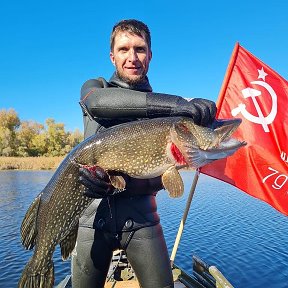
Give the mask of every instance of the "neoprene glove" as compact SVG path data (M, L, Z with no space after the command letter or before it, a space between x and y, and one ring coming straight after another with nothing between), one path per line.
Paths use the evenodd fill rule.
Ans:
M90 168L81 167L79 170L79 182L87 188L83 195L92 198L104 198L116 194L120 192L111 185L110 180L108 175L101 167L97 166L92 169ZM161 177L157 177L152 179L139 179L133 178L123 173L118 172L114 171L109 171L110 175L118 175L123 177L126 184L125 191L121 191L121 193L125 193L125 195L134 195L152 194L164 188L163 187Z
M192 99L189 101L181 97L177 96L158 93L147 93L147 116L150 118L156 117L175 116L182 116L191 117L197 125L207 126L211 124L214 120L216 115L217 110L216 106L214 102L206 99L196 98Z
M196 125L206 126L210 124L214 121L216 115L217 109L215 103L209 100L199 98L195 98L188 101L182 98L181 98L176 102L176 107L172 108L171 115L172 116L187 116L192 118Z
M79 170L79 182L84 185L87 189L84 193L85 196L92 198L104 198L114 193L115 188L111 185L108 174L100 167L97 166L92 169L90 168L81 167Z

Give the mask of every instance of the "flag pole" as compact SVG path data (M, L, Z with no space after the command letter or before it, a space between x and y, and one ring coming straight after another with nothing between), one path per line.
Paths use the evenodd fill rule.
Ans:
M189 195L186 203L186 207L184 211L183 216L182 218L179 226L177 235L175 240L173 249L171 255L170 259L171 265L174 263L175 258L178 248L180 241L184 228L185 223L188 215L191 204L199 177L200 171L197 169L194 176L193 182L191 186Z

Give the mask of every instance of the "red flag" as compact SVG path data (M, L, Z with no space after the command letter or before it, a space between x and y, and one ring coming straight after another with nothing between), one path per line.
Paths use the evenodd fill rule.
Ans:
M219 96L217 106L218 107L217 118L223 119L236 117L242 119L242 123L233 136L248 143L245 147L240 149L232 156L222 160L218 160L202 168L200 172L224 181L233 185L247 193L268 203L284 214L288 216L288 147L287 143L288 125L288 82L282 77L261 61L237 43L234 49Z

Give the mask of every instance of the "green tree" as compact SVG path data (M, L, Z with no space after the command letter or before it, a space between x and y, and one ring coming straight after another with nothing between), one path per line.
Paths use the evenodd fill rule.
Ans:
M67 152L65 149L67 142L67 135L64 128L64 124L62 123L55 123L55 119L50 118L46 120L47 130L48 147L47 156L61 156L66 154Z
M83 141L83 135L79 129L75 129L74 132L67 132L66 135L66 144L64 148L62 150L63 153L66 154L70 152L72 148L73 148L77 145L82 141Z
M33 149L34 156L48 156L48 151L49 143L46 131L44 132L39 134L34 137L33 138L31 142Z
M21 122L20 126L16 133L17 143L17 155L20 156L37 156L41 155L41 149L38 148L33 141L35 138L39 136L39 134L44 132L44 126L34 121L25 121Z
M13 109L5 110L7 109L4 109L0 110L0 155L5 156L12 156L16 155L16 130L19 126L20 124L20 120L16 111Z
M67 142L70 148L71 149L77 145L81 142L83 141L84 137L83 138L83 133L78 129L76 129L72 132L68 132L67 135L69 137L67 137L68 142Z
M17 112L13 109L6 110L2 109L0 112L0 156L23 156L21 157L30 156L62 156L66 154L75 146L83 140L83 134L77 129L73 132L66 132L63 123L56 123L54 119L50 118L46 120L46 129L45 126L34 121L20 121Z

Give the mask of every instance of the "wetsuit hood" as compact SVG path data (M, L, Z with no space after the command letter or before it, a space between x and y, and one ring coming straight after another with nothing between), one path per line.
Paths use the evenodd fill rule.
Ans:
M129 89L134 90L145 92L152 92L152 88L150 85L148 77L146 75L143 82L135 84L136 85L130 85L119 78L118 74L115 71L109 81L109 83L113 86Z

